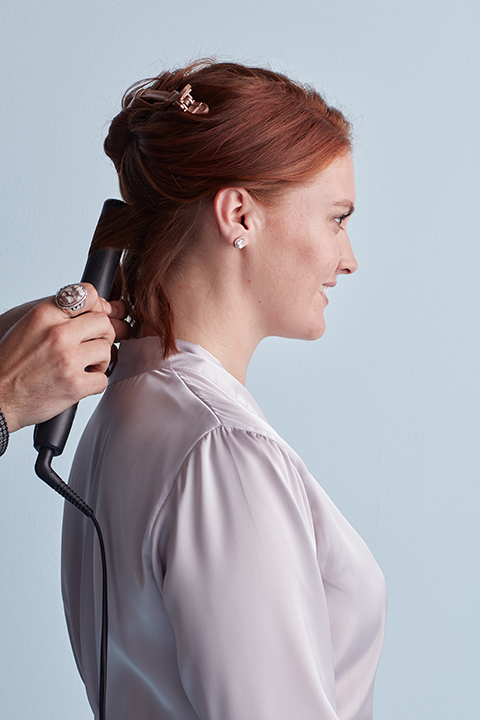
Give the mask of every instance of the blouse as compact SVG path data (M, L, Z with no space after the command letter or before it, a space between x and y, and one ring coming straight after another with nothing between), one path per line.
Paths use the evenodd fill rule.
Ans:
M285 441L274 431L245 387L228 373L214 357L199 346L179 341L180 353L163 361L158 338L150 337L122 342L118 362L109 384L79 443L69 484L94 510L104 535L108 563L109 635L107 718L121 720L371 720L374 679L383 642L386 607L385 581L370 551ZM101 624L101 571L99 550L91 521L67 503L63 520L62 587L68 628L75 658L94 713L98 712L99 651Z

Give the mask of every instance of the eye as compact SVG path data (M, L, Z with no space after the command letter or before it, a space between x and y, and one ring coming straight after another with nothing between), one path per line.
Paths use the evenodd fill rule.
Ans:
M345 220L350 216L350 213L348 213L343 215L335 217L334 219L337 224L341 230L345 230L344 225Z

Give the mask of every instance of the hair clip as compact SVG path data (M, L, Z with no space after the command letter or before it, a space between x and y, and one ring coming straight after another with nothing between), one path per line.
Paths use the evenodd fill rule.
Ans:
M178 99L174 100L173 104L181 109L185 112L189 112L193 114L205 114L209 112L209 107L204 103L195 101L191 94L192 86L188 84L180 91Z
M147 88L139 91L132 99L127 107L129 108L142 107L154 107L159 110L164 110L173 105L179 108L184 112L188 112L192 114L205 114L209 112L209 106L202 102L196 102L190 94L191 89L191 85L187 84L180 92L175 90L170 92L159 91Z

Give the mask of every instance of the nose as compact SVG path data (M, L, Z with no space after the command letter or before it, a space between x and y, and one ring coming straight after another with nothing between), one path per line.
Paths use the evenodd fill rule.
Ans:
M358 267L358 264L353 252L346 230L342 235L341 242L339 245L339 261L337 269L337 274L350 274L356 271Z

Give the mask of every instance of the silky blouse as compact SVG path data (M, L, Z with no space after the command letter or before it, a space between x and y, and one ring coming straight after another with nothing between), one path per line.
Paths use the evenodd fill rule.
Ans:
M285 441L269 425L250 393L209 353L197 345L179 341L180 353L163 361L158 339L152 337L122 342L115 372L79 443L69 483L94 510L104 533L108 565L109 635L107 718L122 720L371 720L374 680L384 637L386 598L384 578L368 548ZM99 550L91 521L67 503L65 508L62 555L62 587L67 622L73 650L93 711L98 714L99 651L101 624L101 570Z

